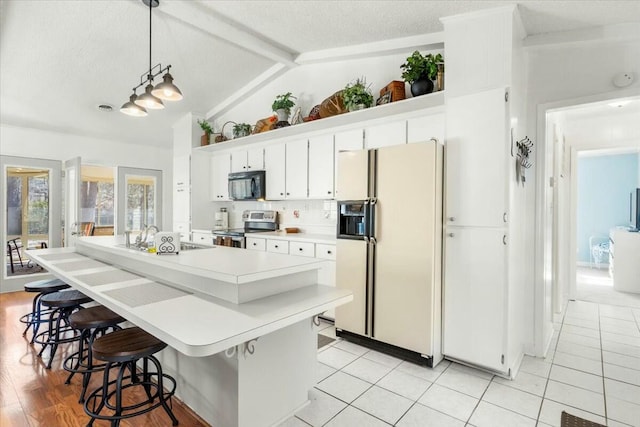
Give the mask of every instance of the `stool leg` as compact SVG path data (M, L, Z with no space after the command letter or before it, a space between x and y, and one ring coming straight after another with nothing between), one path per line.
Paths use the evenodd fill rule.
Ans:
M32 302L32 309L31 313L28 318L29 319L26 327L21 336L25 336L30 327L34 326L34 317L36 313L37 302L42 294L43 293L38 293L34 298ZM39 317L38 315L38 319L39 321Z
M116 381L116 403L114 417L120 417L122 414L122 383L125 371L126 371L126 364L121 364ZM120 423L120 419L119 418L112 420L111 425L113 427L117 427Z
M41 357L44 351L47 347L49 345L49 341L51 341L51 337L53 333L53 325L54 319L58 318L60 315L60 309L55 309L53 310L52 310L49 317L47 341L42 343L42 347L38 354L38 357ZM42 333L45 334L45 332Z
M91 411L95 414L99 414L102 409L105 405L106 399L107 399L109 378L109 374L112 364L111 362L106 362L105 370L104 371L103 376L102 395L99 403L97 408ZM92 416L89 422L88 421L87 427L92 427L95 420ZM89 401L85 401L84 405L85 413L89 413L88 405ZM94 399L98 398L96 396ZM94 402L95 405L95 399Z
M79 342L78 358L74 365L70 368L72 369L64 384L70 384L71 380L80 367L83 357L84 351L84 347L85 339L88 340L88 336L90 332L87 328L81 331L81 336Z
M41 298L46 294L42 293L41 293L37 296L38 300L35 306L36 320L34 324L33 325L33 335L31 340L31 344L33 344L36 336L39 330L42 320L41 315L42 317L42 309Z
M179 422L173 413L166 400L164 395L163 380L163 375L161 366L158 360L153 356L148 356L155 366L158 374L157 379L158 395L162 406L171 419L173 426L178 426Z

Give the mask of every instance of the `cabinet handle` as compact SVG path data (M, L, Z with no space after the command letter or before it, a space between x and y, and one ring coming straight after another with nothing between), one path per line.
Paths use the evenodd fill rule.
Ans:
M448 233L447 236L449 237L453 237L456 235L453 233Z
M246 166L243 166L243 169L246 169Z
M330 255L332 252L331 250L328 250L327 253L328 254Z
M286 195L290 195L289 191L288 193L287 191Z
M248 167L247 165L247 169L250 169L251 168L250 164Z
M506 236L507 235L503 235L503 244L506 245L507 245Z
M281 196L284 195L282 192L280 194Z
M251 245L255 246L258 244L254 243Z
M506 223L507 221L507 213L505 213L507 212L503 213L503 222Z
M303 248L299 248L299 251L303 251Z
M329 191L328 190L327 194L331 194L333 192Z
M455 217L452 216L447 219L451 222L454 222L455 221Z
M279 246L277 245L273 246L277 249Z

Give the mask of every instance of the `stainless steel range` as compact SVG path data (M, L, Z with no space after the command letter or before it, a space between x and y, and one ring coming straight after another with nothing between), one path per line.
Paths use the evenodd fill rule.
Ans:
M245 210L242 215L242 219L244 223L244 228L221 230L214 230L212 233L214 237L214 244L217 245L241 248L245 248L245 235L251 233L270 231L275 231L278 227L276 211L271 211Z

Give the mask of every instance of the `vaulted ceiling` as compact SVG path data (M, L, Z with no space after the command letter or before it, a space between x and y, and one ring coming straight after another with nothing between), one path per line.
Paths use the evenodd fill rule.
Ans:
M185 96L183 102L167 103L164 110L150 112L147 118L133 118L117 112L149 66L148 8L139 0L52 0L44 1L0 0L0 123L9 125L22 126L166 147L172 146L172 123L187 112L206 114L274 65L295 67L300 54L372 42L440 32L442 28L438 18L481 9L505 5L505 1L347 1L282 1L160 0L160 7L153 9L152 64L172 65L172 75ZM640 21L640 2L636 1L518 1L520 13L528 35ZM97 109L98 104L112 104L114 111L106 114Z

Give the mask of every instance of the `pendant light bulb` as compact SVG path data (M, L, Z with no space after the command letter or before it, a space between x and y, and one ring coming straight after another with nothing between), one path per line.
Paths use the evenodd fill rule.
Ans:
M136 104L144 108L153 109L164 109L164 105L161 99L157 98L151 93L153 89L153 86L150 82L145 89L145 93L143 94L135 100Z
M158 98L169 101L178 101L183 99L183 96L181 92L178 87L173 84L173 78L170 73L167 72L163 77L163 82L155 86L151 93Z
M135 117L144 117L148 115L146 109L140 106L135 103L137 96L135 92L130 96L130 100L121 106L120 111L123 113Z

